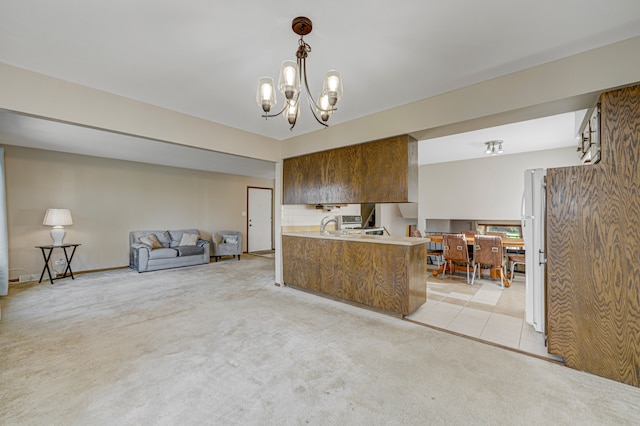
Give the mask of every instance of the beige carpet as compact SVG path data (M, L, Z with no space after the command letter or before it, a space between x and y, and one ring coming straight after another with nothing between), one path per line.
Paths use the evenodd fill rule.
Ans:
M26 283L10 285L10 295L1 299L3 317L0 326L0 425L168 425L213 424L227 425L266 424L289 425L557 424L639 424L640 390L544 361L440 332L415 324L287 288L274 287L273 260L246 255L241 260L140 274L127 269L83 275L49 284Z

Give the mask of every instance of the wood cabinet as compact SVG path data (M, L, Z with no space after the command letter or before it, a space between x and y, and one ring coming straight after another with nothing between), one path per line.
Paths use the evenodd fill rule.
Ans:
M417 202L418 189L417 141L408 135L404 135L371 142L324 151L286 159L283 164L283 204L365 203Z
M547 302L548 352L563 358L567 366L640 387L640 221L640 85L604 93L601 97L601 161L595 165L549 169L547 173Z
M379 237L319 238L317 233L315 238L295 235L283 235L284 279L285 284L342 300L353 302L386 312L401 315L408 315L426 302L427 266L425 260L426 256L427 242L412 242L400 241L396 244L390 241L390 237ZM380 239L389 243L376 243Z

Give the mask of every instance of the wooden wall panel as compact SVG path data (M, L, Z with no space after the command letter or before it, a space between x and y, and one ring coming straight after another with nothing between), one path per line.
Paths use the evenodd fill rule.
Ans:
M640 85L605 93L601 96L602 160L598 165L547 170L547 291L549 352L564 358L568 366L636 386L640 386L640 166Z
M408 312L412 313L426 302L426 289L427 275L428 271L426 267L427 251L427 244L416 246L412 246L409 252L409 263L408 308Z
M405 135L306 155L283 160L283 192L284 204L353 203L397 202L417 202L418 165L417 160L417 141L409 136Z
M426 255L426 244L414 246L406 246L326 239L283 236L283 257L287 260L283 268L285 284L324 294L336 298L358 303L378 309L404 315L410 313L426 302L426 282L427 278Z

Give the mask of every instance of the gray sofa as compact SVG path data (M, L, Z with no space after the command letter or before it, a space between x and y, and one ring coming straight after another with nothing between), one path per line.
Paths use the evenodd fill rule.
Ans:
M212 250L212 255L216 261L221 257L226 256L236 256L239 261L242 253L242 233L236 231L226 230L224 231L212 232L212 241L213 245Z
M180 230L160 230L132 231L129 236L130 254L130 268L140 272L210 263L210 244L208 240L201 239L199 231L195 229L182 229ZM154 235L161 246L154 249L149 243L149 239L153 239ZM141 237L148 243L140 241ZM181 245L182 242L190 245Z

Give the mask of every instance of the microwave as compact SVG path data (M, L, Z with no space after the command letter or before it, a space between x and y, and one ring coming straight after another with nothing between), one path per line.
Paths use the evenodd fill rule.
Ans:
M362 226L362 216L358 215L341 215L337 216L337 222L336 229L340 230L344 229L348 229L361 228Z

